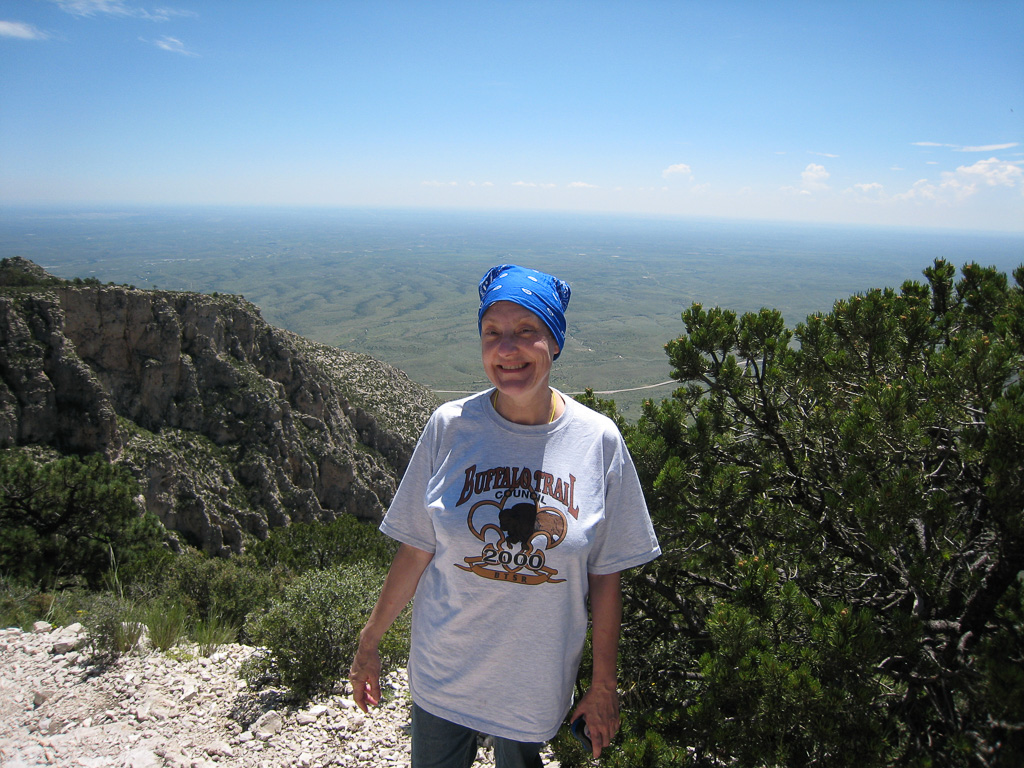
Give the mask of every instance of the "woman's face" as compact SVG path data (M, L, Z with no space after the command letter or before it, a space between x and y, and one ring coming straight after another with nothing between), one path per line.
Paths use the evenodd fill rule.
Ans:
M500 300L487 309L481 322L481 342L483 366L488 379L504 395L517 399L527 399L533 397L548 397L548 381L553 358L559 349L550 331L537 315L519 304Z

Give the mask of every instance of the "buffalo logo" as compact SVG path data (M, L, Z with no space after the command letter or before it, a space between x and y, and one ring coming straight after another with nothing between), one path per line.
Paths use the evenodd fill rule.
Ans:
M465 564L454 564L459 568L476 573L481 577L523 584L559 583L565 579L556 578L558 570L546 566L546 551L558 546L565 538L567 527L565 515L556 508L540 506L535 497L528 501L517 500L513 494L507 494L501 501L485 500L478 502L470 509L467 521L472 534L483 543L480 556L465 557Z

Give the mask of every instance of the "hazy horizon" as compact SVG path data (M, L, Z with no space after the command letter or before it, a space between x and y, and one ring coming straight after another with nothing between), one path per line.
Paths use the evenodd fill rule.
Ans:
M511 262L544 269L569 281L573 288L566 350L553 371L553 384L566 391L630 389L632 393L614 396L633 418L643 397L665 397L671 389L641 390L669 379L670 370L662 346L683 332L679 314L693 302L745 312L768 306L780 310L791 328L812 312L829 311L835 300L874 288L898 288L904 280L924 281L921 271L941 256L959 268L971 260L1009 273L1024 262L1024 236L894 228L555 213L223 208L107 210L10 209L0 209L0 257L25 256L64 279L79 277L140 287L242 294L257 305L268 322L323 343L371 355L400 368L421 384L446 392L477 391L488 385L480 368L475 319L477 280L493 264Z

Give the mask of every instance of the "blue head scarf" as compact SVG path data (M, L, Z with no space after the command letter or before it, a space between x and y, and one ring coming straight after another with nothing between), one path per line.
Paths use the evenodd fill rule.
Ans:
M519 266L506 264L493 267L484 276L479 285L480 305L478 313L478 331L482 332L482 318L489 307L497 301L508 301L521 305L538 316L554 336L559 351L553 358L558 358L563 348L566 330L564 312L569 303L571 291L569 284L548 274Z

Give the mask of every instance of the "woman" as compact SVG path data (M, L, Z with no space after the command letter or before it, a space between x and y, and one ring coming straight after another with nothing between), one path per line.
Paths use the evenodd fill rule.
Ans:
M401 543L375 607L362 633L350 674L355 702L364 710L380 700L378 641L415 594L409 672L413 703L412 768L469 768L475 756L477 732L494 736L497 768L531 768L542 765L539 754L544 742L554 736L568 711L586 634L588 596L593 628L593 679L571 718L584 718L595 758L609 744L619 727L616 663L621 616L620 572L660 555L633 463L614 423L549 387L550 368L564 346L570 287L550 275L512 265L491 268L481 281L478 318L483 367L494 389L441 406L430 418L380 529Z

